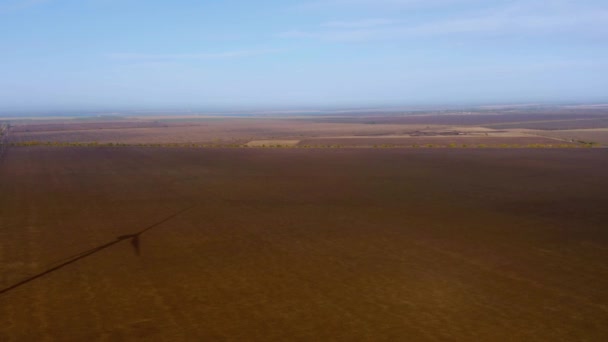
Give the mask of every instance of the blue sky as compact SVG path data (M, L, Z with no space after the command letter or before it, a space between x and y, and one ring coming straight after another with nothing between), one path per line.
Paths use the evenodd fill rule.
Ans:
M227 109L260 108L369 107L381 106L510 103L587 102L608 102L608 1L533 0L525 1L473 0L315 0L308 1L131 0L0 0L0 111Z

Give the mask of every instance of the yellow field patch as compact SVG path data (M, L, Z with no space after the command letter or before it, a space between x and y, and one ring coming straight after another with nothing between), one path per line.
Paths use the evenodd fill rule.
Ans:
M277 145L284 146L293 146L297 145L300 141L301 140L255 140L248 142L246 145L250 147L260 147L279 146Z

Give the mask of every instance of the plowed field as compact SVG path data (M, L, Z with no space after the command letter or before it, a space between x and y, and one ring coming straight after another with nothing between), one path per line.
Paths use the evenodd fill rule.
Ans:
M506 341L608 341L608 155L604 149L545 150L521 149L239 149L10 147L0 168L0 288L5 288L35 274L49 270L69 257L163 222L141 235L139 257L126 239L0 295L0 341L36 341L141 340L145 341L280 340L403 341L426 340Z

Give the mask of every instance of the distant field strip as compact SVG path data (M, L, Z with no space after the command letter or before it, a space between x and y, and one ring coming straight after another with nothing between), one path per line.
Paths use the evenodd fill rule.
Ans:
M595 143L600 144L604 146L608 146L608 128L594 128L590 129L582 129L566 130L544 131L530 131L531 133L539 136L543 136L564 141L577 141L582 142Z
M525 135L521 137L501 136L434 136L412 137L379 137L319 138L305 139L300 142L298 146L331 146L354 147L396 147L400 148L417 147L457 147L464 148L487 147L513 148L518 147L544 147L548 148L561 147L574 147L580 145L569 142L558 142L554 139L530 135Z
M299 140L254 140L249 142L245 145L252 147L277 146L279 145L284 146L295 146L301 141Z
M306 149L311 148L348 148L355 149L378 148L399 148L403 149L414 148L551 148L568 148L593 147L597 145L583 141L572 142L550 137L540 137L531 135L523 138L504 137L494 138L459 137L452 139L434 136L421 138L417 137L401 138L374 138L370 137L350 138L319 138L285 142L286 141L271 140L260 142L241 144L237 143L227 144L218 143L214 144L176 143L120 143L72 142L28 141L12 142L6 145L19 148L36 147L47 147L60 148L64 147L85 148L131 148L135 147L152 148L174 148L207 149L288 148Z
M527 121L510 122L500 123L493 123L483 124L482 126L495 129L510 128L523 128L545 130L581 129L594 128L608 128L608 118L606 117L594 118L567 119L559 120L549 120Z
M7 145L9 132L10 130L10 126L8 125L1 125L0 128L0 162L1 164L3 160L5 155L8 144Z

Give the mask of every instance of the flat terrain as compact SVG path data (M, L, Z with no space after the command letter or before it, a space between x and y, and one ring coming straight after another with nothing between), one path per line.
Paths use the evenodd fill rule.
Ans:
M576 146L576 144L560 142L550 138L533 135L525 136L508 136L494 135L490 137L482 136L457 135L453 136L440 136L388 137L349 137L304 139L299 142L297 146L330 146L353 147L380 147L384 146L399 147L464 147L490 146L493 147L524 147L532 145L554 146Z
M48 269L64 258L149 227L182 210L191 208L141 235L141 255L137 257L128 241L123 241L0 296L0 341L113 341L130 340L163 341L255 340L348 341L608 341L608 191L608 149L227 149L67 147L9 147L0 168L0 287L9 286L28 276Z
M142 144L202 144L220 146L244 146L257 147L282 145L297 146L338 145L344 147L371 147L375 145L391 145L405 147L429 145L445 146L452 145L474 147L480 145L492 147L543 145L550 147L565 145L579 146L591 143L608 147L608 109L579 109L557 108L552 111L518 110L488 111L481 113L452 112L437 114L430 113L420 114L412 113L323 115L299 117L295 116L273 117L219 117L200 115L177 117L155 116L94 117L54 119L35 118L30 120L22 119L7 120L11 123L11 139L12 143L43 142L61 143ZM586 131L593 128L592 133Z
M608 128L593 128L589 129L580 129L566 130L544 131L536 131L532 134L555 138L561 139L565 141L587 141L596 143L604 146L608 146Z

